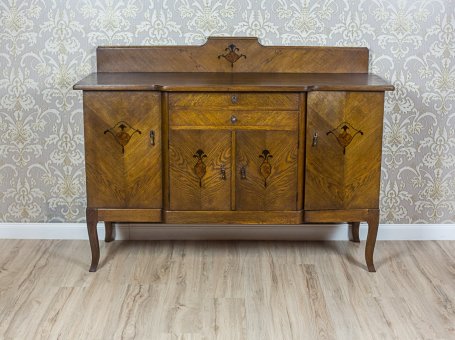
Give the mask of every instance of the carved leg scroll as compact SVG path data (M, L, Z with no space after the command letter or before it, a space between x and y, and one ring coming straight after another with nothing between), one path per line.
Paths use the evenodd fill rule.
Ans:
M359 243L360 241L359 234L359 230L360 222L352 222L350 223L349 224L349 240L353 242Z
M111 242L115 240L115 229L113 225L113 222L105 222L105 242Z
M374 265L373 258L374 249L376 241L378 231L379 217L379 210L370 210L367 222L368 224L368 233L366 242L365 253L365 257L367 266L369 272L376 272Z
M98 238L97 227L98 217L98 213L97 209L91 208L87 208L86 214L88 233L90 244L92 256L92 260L91 265L89 271L94 273L97 269L99 261L100 255L100 251Z

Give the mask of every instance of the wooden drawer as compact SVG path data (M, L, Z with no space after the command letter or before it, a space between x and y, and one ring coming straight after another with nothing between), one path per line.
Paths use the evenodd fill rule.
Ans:
M237 93L227 92L223 93L203 92L201 93L171 93L169 96L169 104L171 109L188 108L220 109L237 110L299 110L299 93Z
M222 110L218 111L209 111L205 110L197 111L187 111L179 110L170 112L169 123L172 129L178 127L188 129L202 127L206 129L208 127L222 127L235 130L236 128L249 129L291 130L298 130L298 121L299 111L226 111Z

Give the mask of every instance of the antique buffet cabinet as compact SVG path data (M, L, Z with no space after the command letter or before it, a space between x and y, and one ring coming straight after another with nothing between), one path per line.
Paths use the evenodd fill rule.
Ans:
M269 224L275 225L332 222L349 222L351 241L359 242L359 225L362 220L368 223L365 257L368 270L374 272L373 253L378 229L380 177L384 92L393 90L392 86L377 76L368 73L369 52L367 48L261 46L256 38L220 38L211 38L201 46L98 47L97 52L97 71L76 84L74 88L83 91L87 195L87 223L92 255L91 271L96 271L100 254L97 227L99 221L105 221L107 243L113 240L113 222L142 222L184 224Z

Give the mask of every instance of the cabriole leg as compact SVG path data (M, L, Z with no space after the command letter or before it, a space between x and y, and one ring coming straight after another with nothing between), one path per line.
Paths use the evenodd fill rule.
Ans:
M369 216L367 221L368 225L368 233L366 242L365 253L365 257L367 266L369 272L374 272L376 271L374 266L373 257L376 240L378 231L379 219L379 211L370 211Z
M115 229L113 225L113 222L105 222L105 242L111 242L115 240Z
M87 208L86 214L88 233L90 244L92 256L92 260L91 265L89 271L94 273L97 269L99 261L100 255L100 251L98 238L97 227L98 217L98 213L97 209L91 208Z
M359 234L359 230L360 222L352 222L350 223L349 224L349 240L353 242L359 243L360 241Z

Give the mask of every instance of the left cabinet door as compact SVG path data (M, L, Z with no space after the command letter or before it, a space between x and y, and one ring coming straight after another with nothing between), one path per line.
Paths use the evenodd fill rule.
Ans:
M87 193L88 206L96 208L117 208L158 209L162 207L162 173L161 150L161 97L159 92L121 91L84 91L84 123Z
M231 132L227 130L178 130L170 128L169 137L169 166L170 188L170 210L194 210L198 211L217 210L231 210L231 167L232 163L231 146Z

